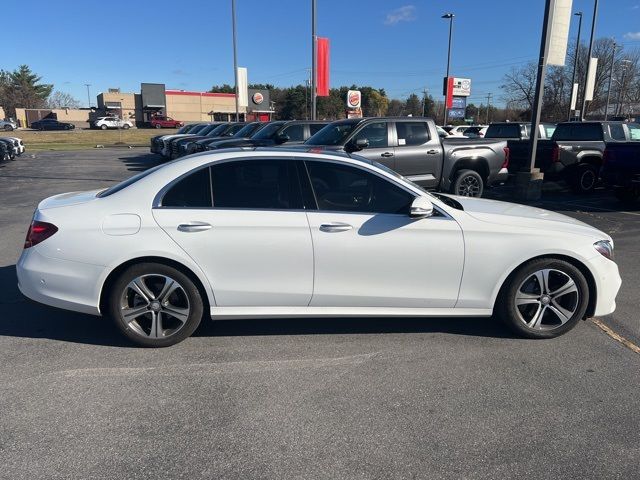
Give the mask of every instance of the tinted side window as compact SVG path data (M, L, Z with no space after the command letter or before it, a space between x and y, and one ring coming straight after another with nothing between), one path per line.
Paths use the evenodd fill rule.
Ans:
M355 141L362 139L367 139L369 142L369 147L373 148L378 147L388 147L387 122L375 122L367 125L359 132L355 135Z
M427 124L424 122L397 122L396 127L398 142L398 146L410 146L421 145L425 143L429 140L429 134Z
M386 180L374 174L360 168L328 162L310 161L307 165L310 178L317 202L318 209L322 210L352 212L400 214L408 212L413 196L401 188Z
M313 135L319 131L327 125L325 124L309 124L310 131L310 135Z
M300 124L295 124L287 127L283 130L283 134L288 136L290 142L299 141L304 141L304 125Z
M496 125L491 125L489 126L485 135L485 138L511 138L516 139L520 138L520 126L517 124L507 125L501 124L503 125L498 124ZM527 130L527 136L529 133Z
M244 160L224 163L211 166L213 190L213 199L214 207L221 208L270 209L299 209L303 208L299 183L294 163L290 161L265 159L266 160Z
M193 173L189 174L170 188L165 195L162 201L162 206L167 207L175 207L196 208L211 207L212 203L210 173L208 168L203 168Z
M615 140L625 140L625 133L622 124L610 124L609 127L611 137Z
M599 141L603 140L603 134L601 124L591 124L587 123L583 124L576 123L574 124L569 124L559 125L554 132L552 138L553 140L566 141L576 140L593 141Z

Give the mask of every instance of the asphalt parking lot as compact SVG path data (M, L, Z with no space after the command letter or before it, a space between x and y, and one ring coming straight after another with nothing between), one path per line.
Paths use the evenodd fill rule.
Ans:
M34 305L23 299L16 287L15 266L32 213L39 200L56 193L104 187L156 164L158 158L141 149L98 149L69 152L40 152L0 165L0 456L0 479L176 478L309 478L381 479L402 478L450 479L511 478L637 478L640 467L640 355L605 333L594 321L583 321L569 334L553 340L533 341L514 338L492 319L354 319L229 321L203 324L193 337L174 347L154 351L130 347L104 319ZM638 284L640 280L640 211L623 209L608 192L599 191L590 197L576 197L552 185L538 205L577 217L613 235L623 282L615 315L600 320L610 329L640 346ZM497 198L506 198L508 188L490 193Z

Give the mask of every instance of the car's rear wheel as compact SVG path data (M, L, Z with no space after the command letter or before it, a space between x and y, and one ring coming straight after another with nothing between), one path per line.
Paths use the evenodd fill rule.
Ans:
M163 127L159 124L156 124L155 127L157 129L159 129Z
M110 316L122 333L137 345L147 347L164 347L173 345L190 336L198 326L203 314L203 301L198 289L190 278L175 268L163 264L145 263L128 267L110 287L108 308Z
M107 125L103 124L100 128L103 130L107 130L108 129Z
M126 130L130 128L131 127L127 124L124 124L122 128Z
M579 165L578 165L572 173L569 182L574 191L585 194L593 192L596 186L598 178L598 172L595 166L584 163Z
M4 128L5 131L12 131L13 129L14 128L10 125L5 125Z
M505 324L518 335L530 338L553 338L569 331L584 317L589 301L589 290L587 282L581 271L569 262L550 258L544 258L527 262L508 278L498 299L496 311Z
M454 195L473 197L481 197L484 189L484 182L480 174L473 170L464 169L458 172L452 186L451 191Z

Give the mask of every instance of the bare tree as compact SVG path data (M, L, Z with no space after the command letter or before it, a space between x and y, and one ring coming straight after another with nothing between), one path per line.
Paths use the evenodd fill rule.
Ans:
M57 91L50 95L46 102L47 108L69 108L76 109L80 107L80 102L71 95L65 92Z

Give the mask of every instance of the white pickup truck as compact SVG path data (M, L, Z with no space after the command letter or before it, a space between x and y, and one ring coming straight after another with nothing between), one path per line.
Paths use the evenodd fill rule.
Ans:
M117 117L112 116L110 117L99 117L93 124L94 128L105 130L108 129L128 129L133 127L133 123L127 120L127 121L121 119Z

